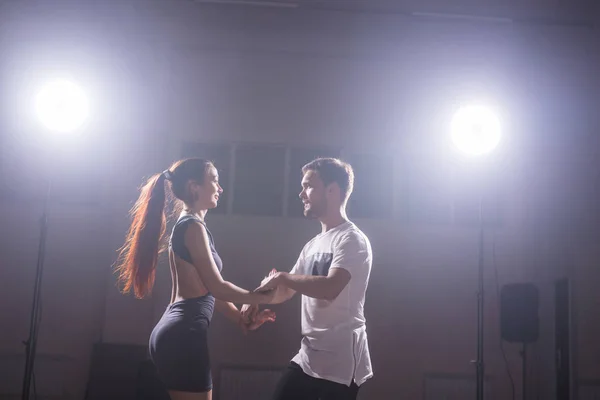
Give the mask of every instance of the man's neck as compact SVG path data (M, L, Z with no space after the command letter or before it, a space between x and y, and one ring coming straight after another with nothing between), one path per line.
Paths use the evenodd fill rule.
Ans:
M322 234L348 221L348 219L345 210L341 209L329 215L325 216L319 219L321 223L322 227Z

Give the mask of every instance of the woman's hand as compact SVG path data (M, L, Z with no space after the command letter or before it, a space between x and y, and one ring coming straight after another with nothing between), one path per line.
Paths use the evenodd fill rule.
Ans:
M252 322L256 317L258 313L260 307L256 304L245 304L241 307L240 312L240 314L243 319L243 322L246 323Z
M244 317L243 310L245 305L240 313L240 326L244 334L250 331L254 331L267 322L274 322L276 318L276 313L268 309L263 310L258 313L258 306L255 307L256 312L250 313L251 318ZM250 306L249 308L254 308L254 306Z

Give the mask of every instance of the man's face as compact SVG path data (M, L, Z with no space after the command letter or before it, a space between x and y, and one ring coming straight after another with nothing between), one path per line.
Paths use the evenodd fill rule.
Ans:
M311 218L318 218L324 216L327 210L327 205L326 188L317 171L308 170L304 175L301 183L302 187L302 191L298 194L304 205L304 216Z

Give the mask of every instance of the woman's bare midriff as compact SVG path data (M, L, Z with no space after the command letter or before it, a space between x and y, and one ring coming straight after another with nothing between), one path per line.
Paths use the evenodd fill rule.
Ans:
M171 251L169 251L169 257L172 281L173 285L172 292L172 302L174 302L186 299L200 297L206 295L208 291L201 279L194 265L187 262L177 256Z

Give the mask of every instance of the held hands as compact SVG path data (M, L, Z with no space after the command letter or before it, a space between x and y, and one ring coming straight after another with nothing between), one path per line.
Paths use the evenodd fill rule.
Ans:
M253 291L258 292L267 292L276 289L279 284L281 280L281 273L273 269L272 269L267 277L262 280L260 286Z
M255 319L257 315L259 310L259 306L256 304L250 305L252 304L245 304L241 307L240 311L240 315L243 320L244 323L249 323Z
M253 331L257 329L261 326L266 322L274 322L276 318L276 313L268 309L265 309L259 312L259 308L258 305L249 305L247 304L242 306L240 310L240 320L239 324L244 334L245 334L249 331Z
M255 305L245 304L240 310L240 325L244 333L248 331L256 330L266 322L275 322L276 315L273 311L266 309L259 312L259 307L256 303ZM267 277L262 280L261 284L254 292L262 293L273 296L279 282L279 273L274 269L272 269Z

